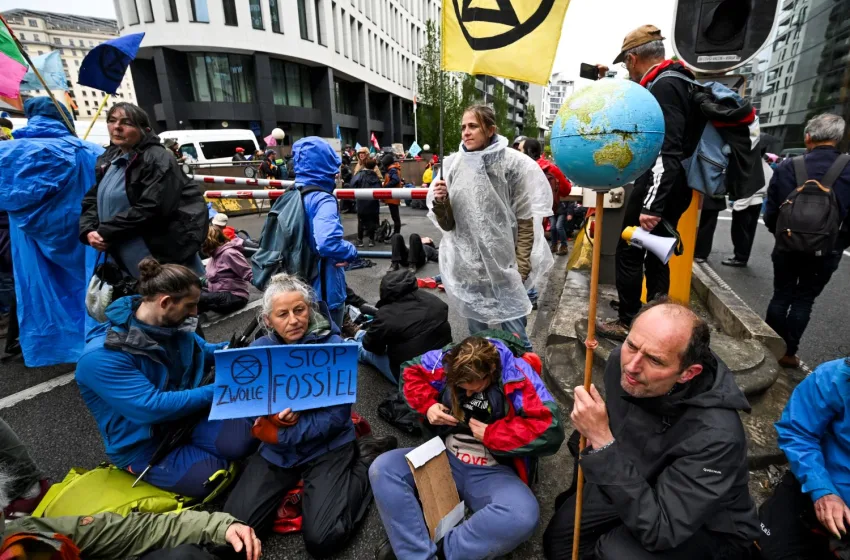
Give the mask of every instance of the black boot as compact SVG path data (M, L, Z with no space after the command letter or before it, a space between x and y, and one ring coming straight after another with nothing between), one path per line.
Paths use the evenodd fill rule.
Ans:
M370 464L382 453L398 448L398 439L394 436L385 436L383 437L369 436L358 438L357 442L361 459Z
M409 273L410 272L415 275L416 275L417 271L417 266L412 264L408 266Z
M388 270L388 272L392 272L397 271L400 269L400 264L397 262L392 262Z
M397 560L397 557L394 552L391 546L389 539L385 539L383 543L380 545L376 551L375 558L377 560Z

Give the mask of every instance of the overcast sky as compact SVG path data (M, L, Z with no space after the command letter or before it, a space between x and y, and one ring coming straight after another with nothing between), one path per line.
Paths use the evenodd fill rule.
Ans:
M610 64L619 52L624 36L632 29L649 22L662 29L664 36L669 38L673 17L674 0L572 0L568 9L553 72L563 72L580 86L588 82L578 78L580 62ZM113 0L0 0L0 11L24 7L31 9L110 18L115 18Z

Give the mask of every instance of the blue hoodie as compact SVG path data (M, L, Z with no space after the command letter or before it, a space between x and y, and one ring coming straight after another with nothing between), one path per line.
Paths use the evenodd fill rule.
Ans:
M10 230L20 328L20 341L26 366L35 367L76 362L85 345L85 292L93 267L86 267L87 253L93 266L94 251L79 243L77 234L83 196L95 182L95 161L104 149L74 137L63 123L57 109L48 97L36 97L25 102L28 125L13 132L14 140L0 143L0 211L9 212Z
M182 418L212 404L214 385L199 386L204 375L214 364L214 352L227 344L209 344L193 333L144 325L134 318L141 299L138 295L119 299L106 308L107 321L91 331L76 370L76 378L82 397L97 423L110 461L121 469L133 463L148 461L159 442L154 436L153 429L155 425ZM172 349L166 349L150 335L154 332L170 337ZM178 354L186 364L172 364L171 358Z
M328 143L317 137L306 137L293 144L292 159L296 175L295 184L296 188L318 186L327 192L312 192L304 196L304 206L314 250L321 257L320 274L313 283L313 288L319 300L325 300L330 310L336 310L345 305L346 293L346 285L344 268L334 266L338 263L353 261L357 256L357 249L349 242L344 239L344 231L339 217L337 201L332 194L336 184L335 177L339 170L341 160ZM324 278L324 292L321 286Z
M290 468L306 463L355 439L355 429L351 419L351 405L345 404L300 412L299 420L294 426L278 429L278 443L274 445L263 443L259 452L268 462L283 468ZM326 304L319 302L319 310L311 321L310 330L297 344L315 344L342 343L346 341L340 336L339 327L329 318ZM270 346L281 345L286 343L273 331L271 334L256 340L250 346Z

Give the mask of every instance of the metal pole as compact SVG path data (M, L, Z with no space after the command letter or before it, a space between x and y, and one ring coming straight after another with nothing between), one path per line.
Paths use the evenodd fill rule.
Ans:
M100 114L102 112L111 96L109 93L103 99L98 108L98 109L86 131L83 137L83 140L86 140Z
M73 136L77 136L74 125L68 119L65 113L57 100L29 56L9 25L1 15L0 20L6 28L16 45L19 51L24 58L35 75L48 93L48 95L56 107L65 124L69 131Z
M588 322L587 337L585 341L586 351L586 357L584 375L584 389L589 391L591 386L594 355L594 350L597 346L597 341L595 336L600 262L601 256L603 216L605 192L597 191L596 196L596 203L590 288L588 312ZM584 478L579 461L577 478L573 544L572 555L572 560L579 560L579 550ZM579 454L586 447L586 438L582 434L579 445Z
M444 167L444 78L443 63L444 49L442 32L442 28L440 31L440 60L439 93L439 166L440 178L445 180Z

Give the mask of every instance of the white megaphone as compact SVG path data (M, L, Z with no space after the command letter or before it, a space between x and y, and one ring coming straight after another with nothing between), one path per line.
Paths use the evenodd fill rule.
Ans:
M653 235L642 228L636 226L632 226L624 229L621 235L622 239L631 245L648 251L652 253L666 265L674 253L677 242L676 237L662 237Z

